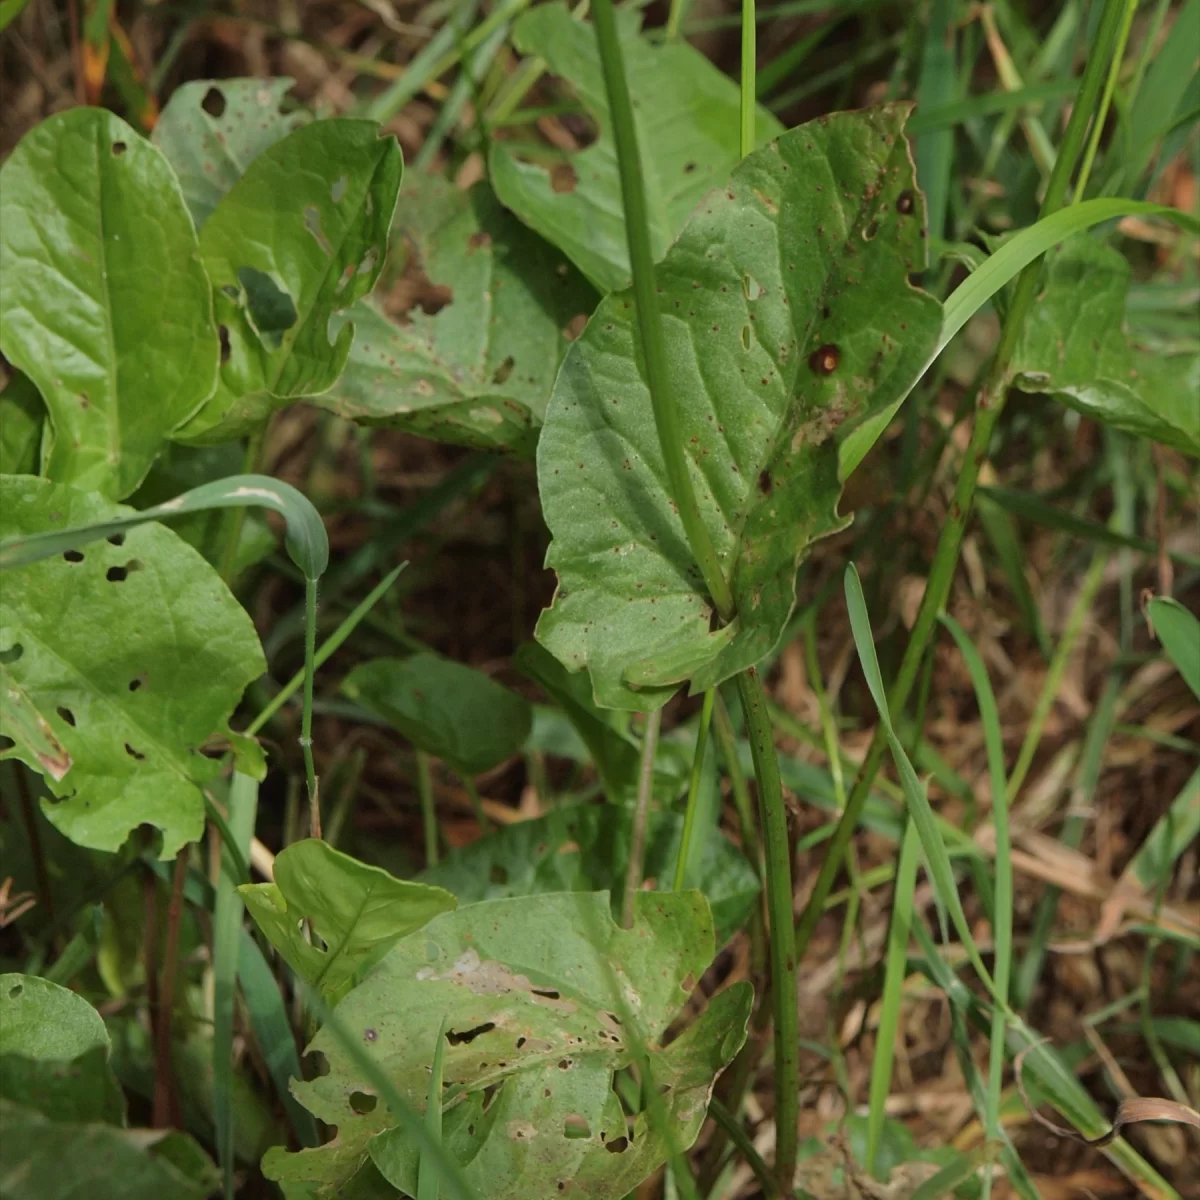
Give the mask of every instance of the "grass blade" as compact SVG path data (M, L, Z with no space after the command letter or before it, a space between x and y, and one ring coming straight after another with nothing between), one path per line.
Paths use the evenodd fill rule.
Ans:
M432 1063L425 1115L425 1127L431 1140L438 1146L442 1147L443 1062L444 1058L446 1022L443 1018L437 1037ZM418 1186L416 1200L439 1200L440 1186L440 1176L436 1160L422 1150L418 1168Z
M691 845L696 819L696 814L707 746L707 740L715 699L715 689L709 689L704 696L688 790L686 811L673 885L675 891L683 890L688 867L691 859Z
M907 825L901 847L893 893L891 925L889 931L881 1012L871 1072L865 1165L868 1172L878 1177L879 1155L886 1118L886 1102L890 1091L904 980L907 976L909 935L913 916L913 899L919 862L919 840L915 823L910 820Z
M226 1200L234 1200L233 1102L232 1091L233 1069L233 1032L237 969L240 951L243 911L243 903L236 890L239 880L236 865L223 853L213 919L214 1030L213 1035L213 1053L214 1117L217 1149ZM250 777L235 772L230 788L228 826L235 841L244 856L248 854L257 812L258 783Z

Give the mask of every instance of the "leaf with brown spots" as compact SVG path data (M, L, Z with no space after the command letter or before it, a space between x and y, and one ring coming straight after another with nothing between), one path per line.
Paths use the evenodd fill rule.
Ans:
M837 509L845 477L881 430L881 416L907 392L925 365L941 328L941 304L909 283L908 274L924 264L924 211L903 131L906 106L829 117L798 128L743 160L726 186L708 195L656 271L674 394L697 501L735 594L735 621L719 629L671 499L635 341L632 293L608 296L563 362L538 451L539 489L552 540L546 563L559 573L559 593L538 624L537 637L569 670L587 669L600 705L640 711L663 704L685 680L700 691L764 659L778 643L794 604L796 568L813 541L845 525Z
M710 999L704 1014L663 1049L661 1040L714 954L712 922L706 901L697 891L638 894L632 928L620 929L612 918L608 893L563 892L472 904L439 916L403 941L337 1006L340 1022L363 1036L363 1046L389 1073L403 1097L417 1109L425 1104L433 1046L443 1028L445 1092L442 1145L462 1166L477 1195L493 1200L523 1200L558 1195L558 1181L570 1181L572 1195L604 1200L623 1198L674 1152L686 1151L700 1131L715 1078L744 1041L751 1000L750 984L739 982ZM321 1031L310 1047L326 1056L330 1073L294 1087L298 1100L338 1131L333 1143L294 1155L273 1148L264 1159L264 1173L275 1180L313 1185L314 1197L335 1197L368 1157L393 1186L415 1196L419 1148L380 1105L360 1102L372 1093L331 1031ZM640 1052L643 1077L652 1077L664 1120L651 1120L646 1111L627 1117L613 1088L613 1073L629 1065Z

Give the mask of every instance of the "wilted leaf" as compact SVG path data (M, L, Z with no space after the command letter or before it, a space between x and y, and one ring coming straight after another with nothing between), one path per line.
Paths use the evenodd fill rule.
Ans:
M440 913L456 907L456 897L438 887L397 879L384 870L360 862L319 840L307 839L288 846L275 858L274 883L245 885L238 889L252 917L290 966L332 1006L398 941ZM314 940L307 940L302 929L306 921L311 924Z
M627 286L630 272L616 154L594 30L590 24L575 19L562 3L529 8L514 24L513 39L521 53L543 57L552 73L567 81L599 126L596 142L550 169L543 163L523 162L512 142L494 139L490 151L490 174L500 200L526 224L563 250L602 293ZM723 184L739 158L739 87L685 40L653 45L639 34L640 14L624 7L617 14L648 202L651 248L655 260L661 259L698 203L714 187ZM783 128L767 111L759 109L757 129L760 143L780 133Z
M706 904L698 892L638 895L634 926L624 931L612 921L607 894L557 894L476 904L442 916L399 944L337 1009L343 1025L358 1033L415 1108L424 1104L434 1040L446 1020L444 1146L461 1164L478 1194L493 1200L557 1195L559 1181L570 1180L575 1195L622 1197L674 1151L690 1147L703 1120L713 1080L743 1042L751 995L749 985L739 984L714 998L702 1017L664 1050L658 1043L713 954L712 930ZM295 1087L296 1094L315 1115L339 1128L336 1140L322 1148L289 1156L273 1150L263 1162L269 1177L316 1182L318 1196L332 1196L367 1153L392 1184L414 1194L418 1152L357 1073L329 1031L321 1031L311 1045L329 1061L329 1074ZM655 1127L643 1112L629 1122L612 1087L612 1074L635 1058L642 1040L668 1124Z
M214 289L215 314L220 335L222 365L216 394L179 434L180 440L225 441L252 428L289 401L327 391L342 372L354 334L345 324L331 340L330 320L372 289L382 266L403 165L397 142L368 120L340 119L317 122L297 129L256 157L204 224L200 239L201 254Z
M102 1121L112 1124L124 1123L124 1098L108 1064L110 1041L100 1014L81 996L42 978L18 974L0 975L0 1098L29 1107L56 1121Z
M502 209L486 182L464 192L438 176L410 175L403 188L393 228L393 279L386 278L375 299L359 301L344 319L356 323L357 333L343 377L319 403L349 419L401 429L451 443L532 454L556 372L572 338L577 337L598 299L591 287L559 252Z
M1090 237L1076 237L1048 256L1042 290L1022 329L1022 336L1012 361L1012 383L1024 392L1046 393L1088 417L1137 435L1148 437L1195 456L1200 454L1200 357L1194 354L1168 355L1140 350L1125 333L1125 306L1132 270L1124 255Z
M637 711L659 706L689 677L695 690L712 686L766 657L778 642L794 603L795 571L811 543L846 524L836 511L845 473L840 451L851 431L904 394L923 368L941 326L939 303L907 282L924 261L923 207L902 130L906 108L892 107L825 118L797 129L743 160L726 188L708 197L656 270L674 394L698 503L734 592L737 620L712 633L712 610L669 493L650 402L636 355L632 293L608 296L563 362L538 451L539 491L553 540L546 559L560 577L557 596L538 624L537 637L569 670L588 669L598 704Z
M294 81L289 78L198 80L182 84L172 94L155 127L152 139L164 154L178 177L183 195L197 228L201 227L225 195L242 176L251 162L261 153L312 118L302 110L285 111L283 102Z
M33 474L39 470L40 445L45 414L45 407L36 387L28 377L19 371L14 371L0 394L0 474Z
M442 862L423 871L419 879L452 891L461 904L549 892L609 890L619 898L627 872L633 819L632 810L607 805L593 806L573 805L556 808L541 818L516 822L450 853ZM697 875L712 912L717 945L722 947L747 919L759 892L759 879L742 853L719 831L715 831L700 844ZM665 890L672 886L684 819L675 813L652 813L649 817L642 876Z
M120 500L138 487L167 436L191 416L214 391L218 367L218 343L209 284L199 256L195 232L171 168L156 148L113 114L96 108L74 108L46 119L27 134L0 170L0 351L32 379L50 414L42 452L46 475Z
M425 751L468 776L477 775L494 767L520 750L531 727L531 708L523 698L474 669L431 654L419 653L405 659L376 659L358 665L343 682L344 693L397 728L417 748Z
M44 1200L48 1197L78 1196L98 1200L205 1200L220 1182L217 1173L201 1148L186 1134L160 1130L120 1129L107 1124L53 1123L34 1111L0 1099L0 1173L8 1200Z
M162 830L162 855L168 857L203 833L204 809L199 783L212 777L219 764L197 752L206 739L223 728L246 686L266 668L252 623L213 569L171 531L154 523L4 573L0 597L0 659L9 678L31 698L74 764L59 780L42 764L3 710L0 729L17 743L2 754L17 757L44 775L57 800L42 802L47 818L78 845L116 851L134 828L147 823ZM26 536L121 515L130 511L68 486L24 476L0 478L0 537Z

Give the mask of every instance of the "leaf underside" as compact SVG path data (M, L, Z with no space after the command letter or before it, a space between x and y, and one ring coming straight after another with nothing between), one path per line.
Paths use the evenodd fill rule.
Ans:
M247 685L266 668L252 622L213 569L169 529L149 524L86 547L4 572L0 610L0 672L5 688L0 729L15 742L0 757L16 757L43 775L57 799L42 802L47 819L75 843L115 852L138 825L149 824L162 830L162 855L168 857L203 833L204 807L200 784L212 777L220 764L198 752L210 735L221 732ZM24 476L0 478L0 537L25 536L111 518L130 511L65 485ZM49 764L40 758L6 696L11 684L27 695L68 758Z
M1012 365L1012 383L1022 391L1047 394L1088 417L1138 436L1148 437L1194 456L1200 456L1200 358L1194 353L1166 355L1138 349L1125 330L1125 306L1132 273L1129 263L1117 250L1087 236L1076 237L1048 256L1041 293L1024 326Z
M424 1107L433 1044L446 1020L444 1146L461 1164L478 1194L496 1200L556 1195L561 1181L572 1180L573 1195L622 1197L673 1152L688 1148L700 1129L714 1077L742 1044L751 990L739 984L714 999L705 1014L664 1051L657 1043L713 954L711 921L703 897L691 892L638 896L635 923L629 931L614 925L606 893L555 894L477 904L445 914L401 942L339 1006L338 1015L387 1070L406 1099L417 1109ZM336 1139L316 1151L268 1154L263 1169L272 1178L315 1184L318 1197L334 1196L368 1155L392 1184L413 1195L417 1178L418 1149L391 1120L326 1030L309 1047L326 1055L330 1073L293 1089L308 1109L339 1130ZM647 1041L647 1069L659 1089L666 1125L649 1121L646 1112L628 1120L612 1087L612 1073L632 1062L638 1037Z
M563 255L504 210L484 181L465 192L440 177L414 173L405 181L393 226L392 261L374 298L361 300L341 320L352 321L358 330L343 376L317 403L347 419L404 430L454 444L532 455L553 382L563 356L596 304L595 292Z
M537 637L569 670L588 669L600 705L641 711L663 704L685 679L700 691L760 662L775 647L793 607L796 568L812 542L846 524L836 511L843 484L839 450L852 430L902 396L921 372L941 328L941 305L907 278L925 264L924 211L903 131L906 106L826 117L798 128L743 160L727 186L707 197L656 270L660 310L675 399L697 501L735 595L736 620L714 632L712 611L670 496L636 344L632 293L608 296L565 359L552 397L538 451L539 492L553 540L545 560L559 575L558 593L537 627Z

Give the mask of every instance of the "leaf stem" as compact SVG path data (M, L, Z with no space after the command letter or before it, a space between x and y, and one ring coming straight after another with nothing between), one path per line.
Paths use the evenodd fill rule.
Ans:
M739 694L745 714L758 787L760 813L766 851L766 880L774 1026L776 1131L775 1177L784 1196L792 1193L797 1157L798 1135L799 1058L796 959L792 932L793 906L790 844L781 783L766 695L758 673L753 667L737 675Z
M743 158L752 152L755 146L755 127L757 100L756 89L756 35L755 0L742 0L741 16L740 109L740 154Z
M663 710L659 707L647 715L643 741L629 857L622 904L622 924L624 928L632 928L634 920L635 896L642 883L642 870L645 851L649 804L653 789L653 771Z
M671 390L661 319L655 295L654 270L636 130L611 0L594 0L593 18L616 146L637 319L649 393L672 498L678 508L687 541L719 616L726 624L734 615L733 597L708 530L701 515L689 471L682 430Z
M415 749L418 790L421 802L424 836L426 867L436 865L439 860L438 827L432 781L431 757L425 751Z
M1004 404L1009 366L1026 318L1035 298L1041 270L1039 257L1021 273L996 352L976 404L976 416L971 439L963 460L948 518L939 537L925 590L887 705L897 720L903 712L950 588L978 482ZM1101 20L1042 203L1039 220L1062 207L1092 117L1100 97L1126 0L1106 0ZM804 957L883 758L889 740L884 721L878 725L843 814L833 834L816 883L796 925L796 958Z
M704 694L703 703L689 785L685 815L673 885L675 891L683 890L694 829L699 790L706 753L708 734L713 712L715 689L709 689Z
M179 852L175 860L167 919L166 936L159 993L159 1010L155 1024L155 1086L153 1104L153 1128L168 1129L179 1121L177 1098L174 1091L171 1064L171 1030L178 965L184 886L187 876L190 847L186 845Z
M305 584L305 666L301 742L304 759L307 788L315 837L319 836L320 818L318 787L312 749L312 721L317 603L317 579L306 577Z

